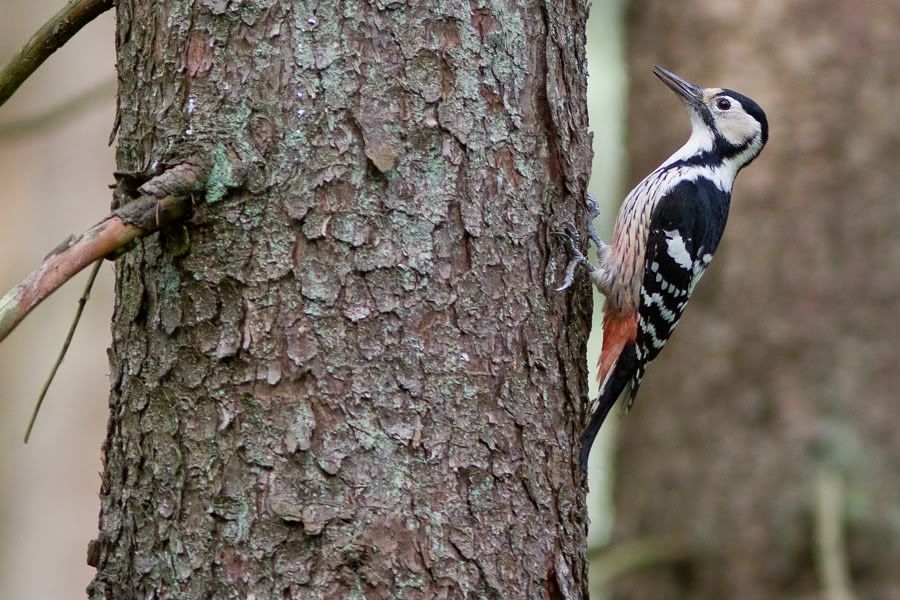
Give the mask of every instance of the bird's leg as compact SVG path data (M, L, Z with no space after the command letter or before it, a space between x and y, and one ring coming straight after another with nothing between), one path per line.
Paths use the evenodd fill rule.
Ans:
M599 207L597 202L592 194L587 193L587 201L586 203L588 208L587 229L589 236L597 249L598 254L602 259L608 251L609 247L606 243L602 241L596 229L595 220L599 213Z
M593 266L590 262L578 248L577 244L579 237L576 231L570 234L558 233L565 240L572 258L567 265L564 279L560 287L556 288L557 292L563 291L571 286L574 281L574 273L578 265L583 263L593 270Z
M566 268L564 281L557 291L562 291L573 285L575 270L580 263L589 267L591 280L605 296L609 292L611 284L611 275L608 270L603 267L594 266L583 253L579 250L577 245L580 237L577 231L570 234L561 234L566 240L572 258ZM601 265L605 265L610 249L609 245L601 240L594 224L594 220L600 211L596 201L592 195L588 193L587 198L588 211L586 227L588 235L595 245Z

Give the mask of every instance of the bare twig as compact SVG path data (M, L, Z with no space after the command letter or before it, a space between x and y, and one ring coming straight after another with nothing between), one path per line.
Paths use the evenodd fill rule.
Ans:
M190 212L194 193L206 190L206 202L217 201L230 190L240 185L247 173L246 166L225 148L224 144L220 144L211 157L194 157L156 166L151 171L117 172L117 194L131 197L133 193L141 195L112 213L79 236L71 236L50 253L39 267L22 282L0 299L0 343L4 340L33 309L62 285L91 263L127 249L130 243L188 216ZM214 183L217 191L216 199L211 200L209 189Z
M107 10L113 7L114 0L72 0L41 27L0 72L0 105L6 102L26 79L54 52L62 46L85 25Z
M39 304L63 284L90 264L126 247L134 240L147 235L170 223L182 219L190 210L190 198L169 196L158 199L151 196L143 196L115 211L79 237L69 238L47 256L41 266L0 300L0 341L6 338L21 321Z
M610 546L589 551L588 558L593 580L599 585L605 585L614 579L628 572L659 564L683 563L695 559L697 553L692 551L684 544L670 539L654 538L647 538L620 542Z
M13 138L57 125L75 116L99 102L114 99L116 84L115 80L107 80L41 113L22 118L0 123L0 144Z
M24 436L24 443L28 443L36 419L50 386L67 352L83 312L85 306L89 298L92 287L102 265L103 259L95 261L84 290L78 302L78 306L76 313L58 357L48 377L43 386L38 399L35 405Z
M843 538L844 508L844 485L839 474L829 470L823 470L816 478L816 556L823 588L823 597L827 600L852 600L856 598L852 590Z

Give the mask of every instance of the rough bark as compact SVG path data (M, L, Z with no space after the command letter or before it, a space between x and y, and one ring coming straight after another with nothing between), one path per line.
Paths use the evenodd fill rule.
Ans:
M687 136L688 126L680 106L646 72L656 62L707 85L723 85L751 95L768 111L772 136L761 158L738 177L724 242L670 344L649 371L634 412L622 423L617 501L621 537L667 534L690 545L700 553L688 570L661 568L637 574L619 589L621 598L776 598L817 596L824 586L815 568L814 500L816 473L823 469L837 474L847 488L849 507L843 522L851 576L859 598L900 597L896 568L900 561L897 508L900 503L900 438L896 432L900 290L900 207L895 192L900 186L900 115L895 58L900 48L898 3L794 2L691 1L679 4L640 1L630 3L632 90L630 130L634 179L654 167Z
M547 598L579 598L585 590L583 492L574 456L586 389L584 355L590 302L586 284L567 297L552 292L568 256L552 232L580 212L590 157L585 104L584 32L586 5L503 1L484 3L325 2L118 1L119 170L134 171L186 154L223 149L252 165L246 185L217 202L198 202L187 230L150 237L117 262L117 298L110 355L112 389L101 498L100 535L88 555L99 571L88 592L95 598Z

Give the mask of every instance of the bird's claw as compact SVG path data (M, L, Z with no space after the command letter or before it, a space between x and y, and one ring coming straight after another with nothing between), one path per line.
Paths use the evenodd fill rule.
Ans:
M565 290L571 286L574 281L574 276L575 270L578 265L580 261L577 259L572 259L568 264L566 270L564 279L560 287L557 287L555 291L557 292L561 292Z
M599 234L596 229L595 221L600 212L599 204L591 193L587 193L587 197L586 202L588 210L587 225L588 234L591 239L597 248L598 252L602 252L607 245L601 239Z
M556 288L557 293L563 291L571 286L574 281L574 276L577 266L582 263L586 264L589 268L593 268L586 256L579 250L577 244L580 239L577 232L568 233L558 232L556 234L563 238L572 257L566 267L564 279L560 287Z
M592 273L597 270L579 249L578 244L581 238L574 227L569 233L558 232L557 234L564 238L572 258L567 265L563 282L555 291L560 292L570 287L574 281L575 270L579 264L585 264ZM586 229L600 256L608 250L608 245L601 240L594 224L594 220L600 212L598 204L592 194L588 193L586 201L588 211Z

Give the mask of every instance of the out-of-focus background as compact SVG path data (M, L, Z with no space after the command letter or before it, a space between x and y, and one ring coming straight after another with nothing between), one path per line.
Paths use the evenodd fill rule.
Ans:
M32 406L65 337L85 281L86 272L50 298L0 346L0 597L32 600L82 598L94 571L85 564L87 544L97 529L100 447L105 433L108 386L106 353L112 302L112 266L104 265L67 357L51 389L29 445L23 445L22 438ZM0 274L0 296L13 286L68 234L83 231L109 210L111 174L115 167L114 150L106 146L115 111L113 14L109 12L87 26L34 74L0 110ZM0 24L0 63L5 63L49 17L65 4L59 0L3 0ZM37 129L31 118L44 115L71 100L87 100L65 110L65 118L45 118Z
M607 422L592 454L590 510L592 598L826 599L900 598L900 436L898 430L900 307L900 19L897 2L738 0L663 2L647 0L605 0L594 3L588 32L589 96L595 155L591 187L604 208L600 229L608 236L619 202L630 188L686 140L690 126L679 102L649 71L655 62L703 85L731 87L756 99L770 115L771 139L760 159L739 176L726 237L672 341L649 371L632 415ZM29 446L20 443L31 406L63 339L84 282L84 275L57 293L0 346L0 598L79 598L93 573L85 563L86 546L96 530L99 454L106 420L108 331L112 297L110 265L105 266ZM9 289L67 234L83 230L108 210L114 158L106 142L113 120L113 16L111 12L90 25L54 57L0 111L0 176L4 217L0 222L0 289ZM58 0L7 0L0 28L0 62L5 61L63 3ZM32 120L74 99L85 100L50 118ZM600 340L592 339L588 362L595 364Z
M770 139L761 156L737 177L725 238L670 343L648 370L632 413L619 421L616 441L595 474L613 476L591 487L605 492L591 506L604 516L593 540L601 544L591 564L592 582L613 581L609 598L824 599L832 600L900 598L900 438L897 419L900 388L900 22L900 2L692 0L677 2L633 0L624 4L624 58L604 55L628 73L624 191L653 169L686 139L689 128L681 103L649 73L652 63L660 64L702 85L733 88L757 100L769 115ZM596 68L605 63L592 57L590 95L616 93ZM597 155L615 157L621 138L595 136ZM591 114L594 131L623 115L613 112ZM594 3L594 17L611 5ZM593 28L589 34L592 47L599 41ZM595 169L592 185L604 185Z

